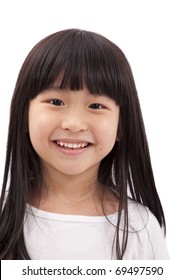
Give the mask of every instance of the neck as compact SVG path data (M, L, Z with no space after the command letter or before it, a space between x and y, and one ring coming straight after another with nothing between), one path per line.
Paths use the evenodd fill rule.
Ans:
M48 193L58 195L65 197L74 198L85 196L89 193L90 193L99 186L98 177L98 171L97 167L93 167L95 168L89 170L84 173L75 175L69 175L61 173L54 169L49 169L49 174L46 170L45 172L46 184L46 188L48 191Z
M53 170L49 169L49 173L45 171L44 173L45 183L45 187L43 190L40 201L34 202L32 204L37 207L43 210L57 213L76 214L95 215L101 214L99 209L101 208L101 203L103 192L103 186L98 180L98 171L95 167L94 170L90 170L84 174L75 175L75 176L63 174L54 169Z

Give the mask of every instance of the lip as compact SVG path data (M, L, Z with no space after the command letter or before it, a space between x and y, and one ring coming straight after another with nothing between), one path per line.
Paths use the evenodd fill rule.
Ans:
M89 149L92 144L92 143L89 142L85 140L79 139L81 140L77 139L58 139L53 141L52 141L57 150L61 153L67 156L78 156L84 153ZM79 148L74 149L72 148L68 148L63 146L59 146L57 143L57 141L64 142L64 143L68 143L77 144L84 143L88 144L87 146Z

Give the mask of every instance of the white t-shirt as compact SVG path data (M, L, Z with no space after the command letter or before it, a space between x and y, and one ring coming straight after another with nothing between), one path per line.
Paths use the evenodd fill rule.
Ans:
M36 260L105 260L116 259L115 248L112 254L112 247L116 228L115 227L117 219L117 213L108 215L109 222L105 216L91 216L69 215L57 214L44 211L35 208L27 204L27 206L24 229L24 233L26 246L31 259ZM169 258L163 232L158 223L154 215L145 207L137 203L130 200L129 203L129 232L128 243L124 259L129 260L136 260L140 259L144 260L157 259L167 259ZM120 236L122 239L123 232L121 229Z

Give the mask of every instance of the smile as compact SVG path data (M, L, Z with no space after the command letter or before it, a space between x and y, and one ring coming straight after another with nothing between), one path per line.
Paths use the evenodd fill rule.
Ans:
M86 141L81 141L81 142L77 140L76 141L72 140L66 140L68 141L62 140L56 140L52 142L55 144L55 145L57 149L60 153L65 155L66 156L79 156L81 155L89 149L92 144Z
M72 149L79 149L87 147L89 144L88 142L76 143L69 143L57 140L56 143L57 145L65 148Z

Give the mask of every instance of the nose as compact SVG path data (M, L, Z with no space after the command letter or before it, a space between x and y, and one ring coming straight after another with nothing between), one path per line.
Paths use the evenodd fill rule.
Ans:
M73 132L71 133L75 133L85 131L89 128L88 127L87 120L85 120L85 117L83 113L78 111L75 111L74 109L74 111L67 114L62 118L61 123L61 127L63 130L67 130Z

